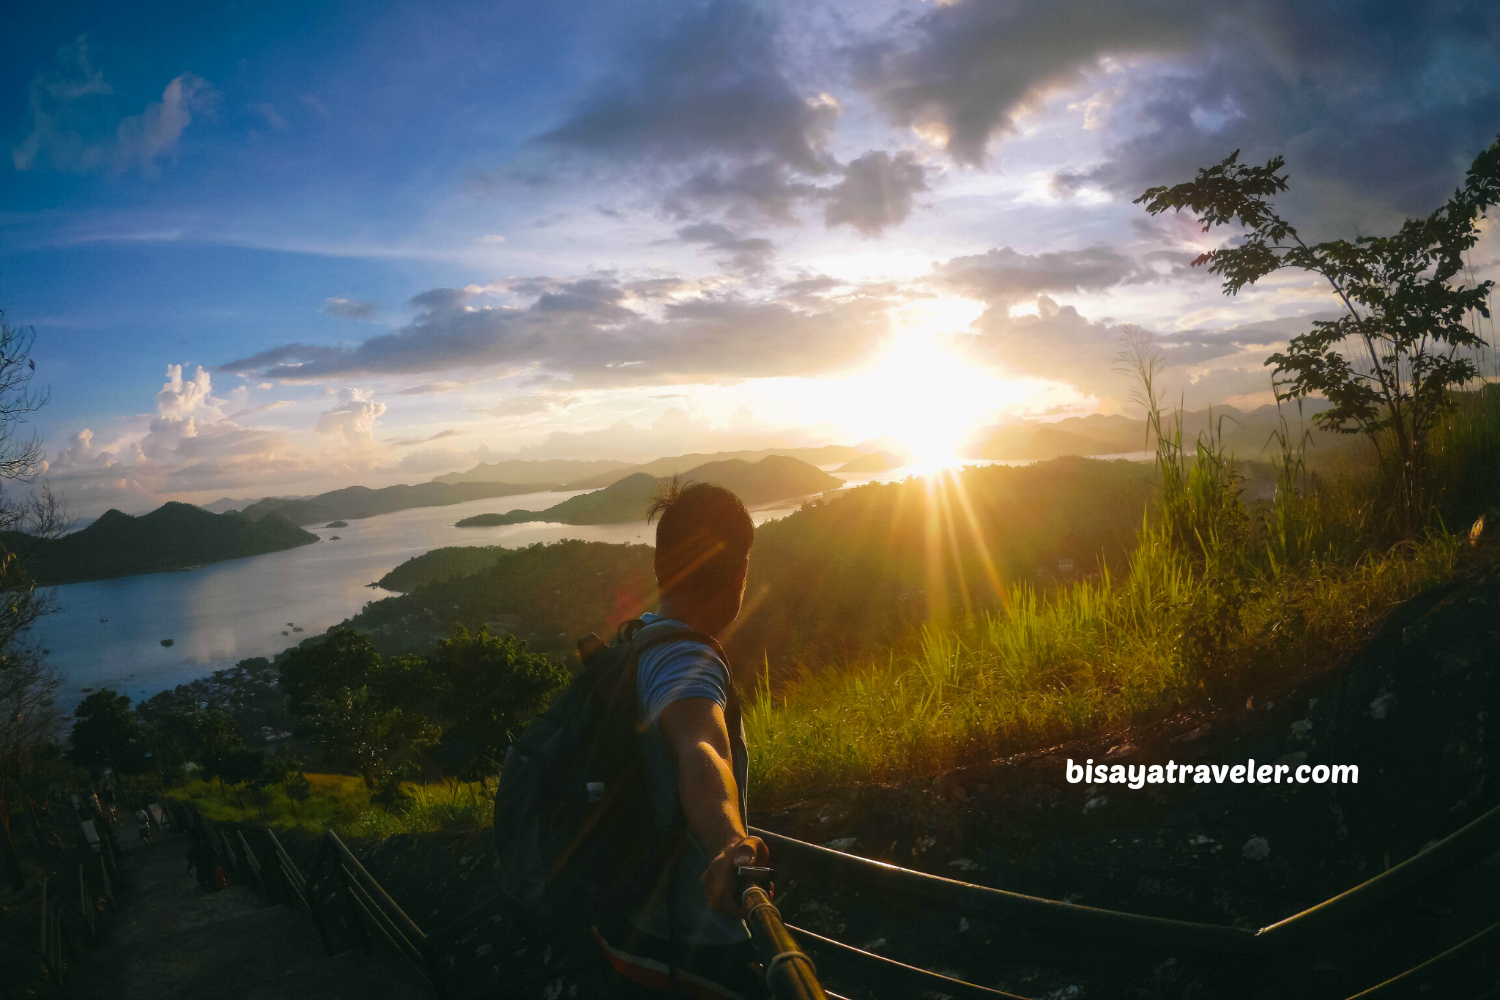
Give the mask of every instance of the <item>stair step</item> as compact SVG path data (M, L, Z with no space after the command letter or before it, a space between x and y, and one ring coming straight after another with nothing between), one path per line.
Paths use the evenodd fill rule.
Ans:
M245 983L262 979L267 969L318 961L323 955L321 943L310 917L304 912L269 907L242 915L189 927L172 928L164 933L116 943L92 955L78 978L89 983L89 995L158 1000L186 997L238 995Z

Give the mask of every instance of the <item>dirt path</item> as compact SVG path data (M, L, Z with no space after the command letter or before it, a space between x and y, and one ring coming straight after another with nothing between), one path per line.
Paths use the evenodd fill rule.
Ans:
M68 993L73 997L130 1000L227 997L277 1000L308 997L420 997L426 994L384 956L353 953L328 958L309 913L268 904L254 887L237 883L218 893L201 888L188 870L190 836L178 834L147 843L133 842L121 850L121 913L104 924L101 945L71 970Z

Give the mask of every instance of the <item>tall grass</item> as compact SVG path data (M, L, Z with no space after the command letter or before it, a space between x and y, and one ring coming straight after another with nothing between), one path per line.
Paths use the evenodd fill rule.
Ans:
M1154 717L1191 705L1242 697L1246 689L1298 679L1328 668L1367 638L1390 608L1451 575L1468 521L1447 528L1444 515L1471 517L1500 498L1500 395L1481 392L1461 399L1439 435L1434 468L1441 498L1430 527L1417 538L1393 543L1383 511L1378 468L1358 467L1322 479L1309 475L1302 441L1283 424L1275 500L1253 507L1244 502L1234 464L1213 427L1189 448L1183 444L1180 420L1162 420L1147 363L1141 381L1156 440L1160 494L1123 572L1044 593L1025 584L1006 587L992 611L949 626L926 625L913 644L918 651L843 669L810 672L776 698L764 682L746 708L753 788L782 799L853 781L887 781L1032 748Z

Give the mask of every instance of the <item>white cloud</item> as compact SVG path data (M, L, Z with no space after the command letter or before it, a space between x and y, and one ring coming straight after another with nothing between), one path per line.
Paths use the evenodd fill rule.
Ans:
M286 492L270 488L293 483L306 484L341 477L345 480L328 485L344 485L386 467L387 450L377 443L373 432L386 407L358 387L342 390L339 403L319 414L312 429L318 433L258 427L243 421L254 414L295 407L293 400L253 401L248 386L238 386L223 399L214 394L211 374L200 367L185 375L183 365L172 364L155 398L155 412L126 420L106 444L92 428L78 429L47 467L46 479L68 499L76 513L97 513L109 505L134 511L153 508L169 497L192 499L192 494L210 490ZM233 401L252 403L226 417L225 404Z
M321 414L313 428L320 434L341 437L346 444L357 451L372 451L378 448L373 433L377 421L387 410L386 403L374 401L366 389L347 387L340 392L340 402L331 409Z
M153 172L157 157L171 153L187 127L192 123L194 113L210 113L217 102L218 93L207 81L191 73L185 73L170 82L165 89L160 102L148 105L142 113L122 120L118 126L115 156L117 170L137 164L145 174Z

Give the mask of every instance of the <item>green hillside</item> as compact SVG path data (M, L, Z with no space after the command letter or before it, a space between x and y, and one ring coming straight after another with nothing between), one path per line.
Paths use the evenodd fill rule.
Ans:
M275 512L254 521L232 514L214 514L186 503L170 502L145 515L131 516L113 508L83 530L55 539L42 539L16 532L0 533L0 543L19 555L38 585L51 585L181 569L225 560L277 551L318 541L317 536L304 531Z
M652 546L566 540L518 549L457 547L437 550L408 561L380 581L382 587L414 592L369 603L347 624L371 635L381 653L426 652L451 633L452 622L470 623L474 630L486 625L497 634L515 634L540 651L571 652L576 639L590 631L610 637L619 624L650 608L656 601Z
M1058 560L1074 560L1073 580L1099 571L1101 559L1123 566L1152 493L1152 467L1143 463L1070 458L1031 465L969 468L933 486L923 479L848 489L757 529L744 615L726 644L735 662L787 674L799 663L839 662L895 644L923 621L944 621L996 607L997 582L1059 582ZM649 577L634 576L649 569L649 548L566 541L527 549L525 558L498 547L455 547L436 550L407 561L380 580L380 586L407 595L371 603L351 624L365 631L380 627L387 647L396 650L403 626L434 642L457 622L471 628L498 620L497 630L521 632L543 650L566 652L584 623L611 620L644 609L636 591L649 590ZM617 486L644 506L656 481L642 475ZM630 586L594 587L601 580L623 581L612 559L630 565ZM530 594L515 576L523 565L541 581Z
M514 510L504 514L494 513L481 514L458 521L456 527L487 527L535 521L542 521L575 525L625 523L642 520L659 481L647 474L637 473L606 488L571 498L543 511Z

